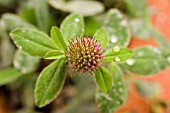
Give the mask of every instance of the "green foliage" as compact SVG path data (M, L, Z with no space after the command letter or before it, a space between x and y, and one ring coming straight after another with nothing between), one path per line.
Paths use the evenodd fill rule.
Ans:
M99 108L101 112L102 113L112 113L118 109L126 100L127 98L127 88L122 78L123 77L123 73L119 67L117 66L112 62L108 67L108 69L112 75L112 76L114 79L113 84L114 82L114 84L110 93L111 94L106 94L98 90L96 93L96 98Z
M84 20L85 24L85 34L88 34L88 36L93 36L95 33L100 27L100 25L98 21L94 18L90 17L86 17Z
M124 0L124 3L127 11L129 15L130 16L134 17L138 17L139 18L140 17L144 19L148 19L149 17L148 10L147 9L146 0L139 0L141 1L133 0Z
M114 48L109 50L104 53L105 58L104 56L103 61L112 62L112 61L119 62L124 62L129 59L132 55L132 51L127 48L116 46Z
M70 14L70 15L66 17L62 23L60 28L64 38L67 44L68 44L69 40L71 40L73 38L79 37L84 35L84 20L83 16L82 16L78 14Z
M10 31L14 29L15 28L20 27L35 28L37 28L35 26L27 22L22 19L17 15L9 13L4 13L6 14L2 15L2 21L4 22L4 26L7 31Z
M57 46L64 51L68 50L67 49L67 47L64 40L62 35L60 31L57 27L56 28L55 26L51 28L51 37L54 42L55 42L56 46Z
M111 90L113 83L113 79L111 73L103 66L101 66L97 68L95 72L95 79L98 86L103 92L109 94Z
M101 45L102 49L105 49L107 46L109 39L108 35L106 30L102 29L99 29L94 36L95 38L95 40L99 41Z
M12 38L14 42L19 48L20 49L29 54L33 56L37 56L42 57L49 51L54 50L58 49L57 48L49 37L49 36L42 32L37 30L25 28L18 28L14 30L10 33L10 35Z
M68 12L80 14L86 16L91 16L95 15L104 11L104 7L102 3L101 5L101 3L97 1L87 0L88 1L79 0L67 1L67 2L63 0L50 0L48 1L51 6L57 9L61 10L65 12Z
M5 69L4 69L0 71L0 85L2 85L7 84L14 81L19 78L19 77L23 75L21 72L14 68L10 67Z
M47 33L48 31L48 29L49 25L48 27L49 21L49 11L47 3L47 0L37 0L35 1L34 1L36 5L34 5L36 18L37 19L38 27L43 31Z
M58 59L62 57L65 57L64 53L58 50L53 50L48 52L47 52L44 57L46 59Z
M169 65L170 67L170 53L169 51L158 48L154 48L150 46L145 46L138 48L133 51L133 57L131 59L127 60L126 64L122 64L122 66L123 66L129 70L130 71L137 74L142 75L151 75L159 72L163 70L164 69L166 69Z
M108 13L107 14L106 18L104 22L104 26L108 32L109 34L109 43L110 41L109 47L112 47L116 45L121 46L128 46L131 36L130 31L127 20L123 17L123 15L119 10L115 9L110 9Z
M66 65L65 62L65 58L61 58L55 61L43 70L39 76L36 84L35 91L35 102L37 106L42 107L48 104L53 100L55 99L58 94L59 94L62 87L64 83L66 77L65 72Z
M40 60L39 58L33 57L26 54L20 50L17 50L15 53L14 57L13 62L14 67L19 70L23 73L29 73L33 72L38 68Z

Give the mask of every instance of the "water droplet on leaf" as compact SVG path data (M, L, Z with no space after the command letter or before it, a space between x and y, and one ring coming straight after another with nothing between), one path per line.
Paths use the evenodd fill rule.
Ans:
M79 22L80 21L79 18L75 18L74 20L75 22Z
M170 64L170 56L168 56L167 59Z
M126 20L122 20L120 23L120 25L124 27L125 26L127 26L127 21Z
M120 51L120 47L119 46L115 46L114 49L115 52L119 52Z
M115 58L116 63L117 62L121 61L120 60L120 59L117 55Z
M135 64L135 60L131 58L132 59L128 59L126 62L129 66L133 66Z
M113 43L117 43L118 41L118 37L114 35L111 35L111 42Z
M139 51L138 53L138 57L139 55L140 57L144 55L144 52L143 51Z

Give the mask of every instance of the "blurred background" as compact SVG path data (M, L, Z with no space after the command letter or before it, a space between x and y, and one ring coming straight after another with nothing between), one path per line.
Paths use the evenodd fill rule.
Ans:
M78 13L85 16L85 34L92 37L96 31L101 27L107 11L112 8L117 8L123 13L128 20L131 26L132 35L128 48L133 49L141 46L148 45L155 47L162 46L166 47L166 44L170 44L170 0L95 0L97 1L89 0L0 0L0 113L99 113L97 105L95 101L95 90L96 86L92 76L86 76L68 77L62 91L57 99L48 105L42 108L35 107L33 94L36 80L38 75L44 67L45 67L52 61L32 57L17 49L10 38L9 32L15 28L20 27L24 27L35 28L49 34L51 26L60 26L61 23L66 16L71 13ZM126 77L128 86L128 97L126 102L114 113L170 113L170 67L169 67L159 73L145 77L146 76L132 75ZM158 34L157 35L151 33L148 26L153 26L155 30ZM149 25L144 22L148 21ZM160 34L159 38L156 37Z

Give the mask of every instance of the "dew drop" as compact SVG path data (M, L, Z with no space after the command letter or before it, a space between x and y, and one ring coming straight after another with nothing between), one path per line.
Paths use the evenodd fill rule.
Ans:
M138 57L139 55L140 57L144 55L144 52L143 51L139 51L138 53Z
M74 20L75 22L79 22L80 21L79 18L75 18Z
M123 89L121 88L119 88L119 92L123 92Z
M24 30L21 32L25 33L27 31Z
M120 47L119 46L115 46L114 49L115 52L119 52L120 51Z
M168 56L167 59L170 64L170 56Z
M17 48L22 49L22 47L20 46Z
M118 81L118 85L121 85L123 83L119 82Z
M158 54L161 54L161 52L158 48L154 48L153 51Z
M135 64L135 60L131 58L132 59L128 59L126 62L129 66L133 66Z
M119 106L120 105L120 101L117 100L116 102Z
M114 35L111 35L111 42L113 43L117 43L118 41L118 37Z
M127 26L127 21L126 20L122 20L120 23L120 25L124 27L125 26Z
M117 62L121 61L120 60L120 59L117 55L115 58L116 63Z

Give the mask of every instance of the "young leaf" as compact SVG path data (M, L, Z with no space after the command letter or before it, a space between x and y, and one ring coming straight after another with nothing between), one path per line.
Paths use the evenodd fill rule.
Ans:
M126 68L130 71L137 74L142 75L151 75L157 73L161 71L169 66L170 66L170 53L169 51L164 49L154 48L150 46L144 46L139 48L138 48L133 51L133 57L130 59L126 61L126 64L122 64L122 66Z
M112 47L116 45L121 46L128 46L131 36L129 27L128 26L128 22L123 16L119 10L115 9L111 9L111 11L110 9L107 15L104 23L104 27L105 27L109 34L109 40L110 42L109 47Z
M8 83L12 82L18 78L23 75L21 72L14 68L10 67L2 70L0 70L0 85L8 84Z
M43 57L46 59L58 59L62 57L65 57L64 53L58 50L54 50L47 52L45 56Z
M79 37L84 35L84 20L83 16L82 16L78 14L70 14L70 15L66 17L64 21L62 22L61 27L62 28L60 28L64 38L67 44L68 44L68 43L70 39Z
M65 58L61 58L55 61L43 70L39 76L36 84L35 91L35 102L38 107L42 107L48 104L57 97L60 92L61 89L64 83L66 77L65 70L66 67Z
M62 35L60 31L57 27L53 26L51 30L51 37L54 42L55 42L56 46L57 46L61 49L65 51L67 50L67 47L64 40Z
M48 7L47 0L38 0L34 1L35 3L34 8L35 6L35 13L38 25L41 30L47 33L48 32L49 16L50 18L49 14L49 10Z
M17 50L15 53L14 57L13 62L14 67L19 70L23 73L29 73L33 72L38 68L40 61L40 59L35 57L30 56L27 54L26 54L20 50Z
M108 43L109 39L109 38L107 33L108 32L103 29L99 29L94 36L95 38L95 40L99 41L101 45L102 49L105 49Z
M114 48L109 50L104 53L104 56L103 61L108 61L111 62L109 61L123 62L129 59L132 55L132 51L127 48L119 47L120 46L115 46Z
M18 28L14 30L10 33L10 35L12 38L14 42L19 48L20 49L29 54L33 56L37 56L42 57L49 51L54 50L58 49L57 48L53 42L50 38L49 36L42 32L37 30L26 28Z
M126 85L124 83L122 78L123 74L123 73L119 67L117 66L112 62L108 67L108 69L112 75L114 79L114 86L113 86L110 94L105 94L102 92L98 90L96 93L96 99L98 103L99 108L101 112L102 113L113 113L115 111L126 101L127 97L127 92Z
M104 66L100 66L100 68L99 66L95 72L95 79L98 86L103 92L108 94L108 92L109 94L111 90L113 83L112 85L113 79L111 74Z

